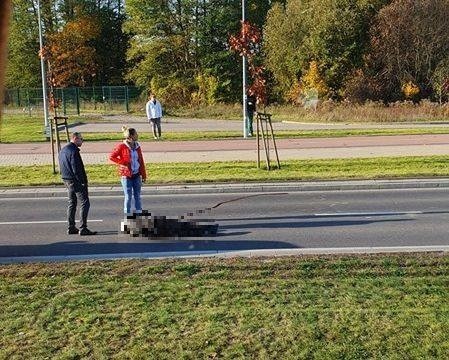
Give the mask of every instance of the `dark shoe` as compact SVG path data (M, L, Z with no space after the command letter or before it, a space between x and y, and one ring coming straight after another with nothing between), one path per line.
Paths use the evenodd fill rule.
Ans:
M77 234L79 233L79 229L75 227L71 228L70 227L67 231L67 234L71 235L73 234Z
M84 228L80 230L79 233L80 236L85 236L96 235L97 233L97 231L92 231L86 228Z

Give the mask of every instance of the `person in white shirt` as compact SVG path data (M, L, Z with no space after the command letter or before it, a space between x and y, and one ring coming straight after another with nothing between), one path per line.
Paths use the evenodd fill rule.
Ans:
M161 138L161 128L162 108L160 103L152 92L149 97L149 100L146 105L146 112L148 121L151 123L153 134L156 140Z

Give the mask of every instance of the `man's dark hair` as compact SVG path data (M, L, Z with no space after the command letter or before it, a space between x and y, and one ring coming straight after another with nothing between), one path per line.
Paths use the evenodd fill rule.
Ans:
M71 139L80 138L82 138L82 134L79 132L72 132L71 137Z

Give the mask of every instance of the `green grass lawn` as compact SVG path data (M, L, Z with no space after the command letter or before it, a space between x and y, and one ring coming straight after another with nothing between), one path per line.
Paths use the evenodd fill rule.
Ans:
M333 257L317 256L270 258L190 260L136 260L4 265L0 267L0 359L111 359L409 359L449 359L449 256L438 254L403 254L398 255L344 256Z
M373 179L449 176L449 156L430 156L428 157L402 157L347 159L301 160L282 161L280 170L267 171L256 167L256 162L232 161L228 162L147 164L148 184L175 184L217 182L244 182L322 180ZM59 174L53 175L51 165L47 166L0 166L0 186L61 185ZM90 165L86 166L90 185L117 184L119 183L115 165Z
M361 136L377 136L412 135L435 134L445 134L449 133L449 128L441 127L439 128L413 128L391 129L346 129L324 130L306 130L300 131L288 130L276 131L274 136L278 139L291 138L313 138L336 137ZM164 132L162 141L187 141L210 140L237 139L242 139L242 133L238 131L190 131L188 132ZM121 140L123 137L121 133L88 133L82 133L85 139L91 141L104 141ZM153 135L149 132L144 133L139 133L139 140L144 141L153 140Z
M435 128L414 128L392 129L347 129L325 130L283 131L275 131L276 138L307 138L330 137L361 136L398 135L431 134L444 134L449 133L449 127L437 127ZM38 117L30 117L26 115L9 115L3 117L0 129L0 143L46 142L43 130L42 119ZM190 131L188 132L167 132L163 134L164 141L184 141L226 139L241 139L243 134L239 131ZM91 141L114 141L122 139L122 135L119 130L121 125L117 124L117 132L100 133L84 132L83 135L86 140ZM78 122L98 122L99 120L95 117L71 117L69 121L70 124ZM154 139L148 128L148 132L139 133L140 140L144 141ZM65 139L63 134L60 135Z

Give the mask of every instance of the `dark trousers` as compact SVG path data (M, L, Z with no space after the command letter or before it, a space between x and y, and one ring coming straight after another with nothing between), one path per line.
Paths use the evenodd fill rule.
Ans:
M70 180L63 180L66 187L68 191L68 205L67 212L68 228L70 229L75 227L75 216L78 199L80 202L80 229L87 228L87 219L90 206L90 203L88 195L88 188L77 182Z
M152 127L152 129L154 137L160 138L161 136L161 118L154 118L150 119L150 120Z
M248 134L253 135L253 123L254 111L250 110L247 110L247 114L246 112L247 118L247 128Z

